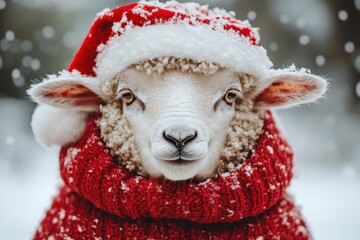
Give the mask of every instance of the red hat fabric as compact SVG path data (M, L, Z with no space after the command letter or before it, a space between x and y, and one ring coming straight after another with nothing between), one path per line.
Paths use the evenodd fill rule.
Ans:
M264 127L254 154L244 164L233 171L222 175L217 179L210 179L201 183L185 181L179 182L170 182L138 176L123 167L116 164L100 137L100 132L97 123L98 115L94 116L88 123L85 133L78 142L62 148L60 155L60 164L61 176L66 185L54 201L36 234L35 239L176 239L309 239L310 236L305 224L290 198L286 196L286 190L292 177L292 150L277 128L270 111L265 116Z
M158 57L169 57L190 58L196 60L214 62L241 72L260 76L266 73L272 65L266 53L265 49L258 45L260 39L257 30L251 27L247 21L241 21L235 18L234 14L218 9L209 10L207 6L202 6L195 3L179 3L175 1L170 1L163 3L156 1L142 1L120 7L113 10L105 11L98 16L69 67L69 71L77 71L84 75L95 76L102 81L108 79L130 65L140 61Z

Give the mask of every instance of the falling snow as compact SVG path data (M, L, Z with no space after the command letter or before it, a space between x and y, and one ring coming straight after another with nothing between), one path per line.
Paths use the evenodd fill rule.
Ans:
M357 70L359 74L360 72L360 55L358 55L355 60L355 67Z
M10 41L14 41L15 39L15 35L13 31L9 30L7 32L6 30L5 36L6 40L10 42Z
M308 45L310 42L310 37L307 35L301 35L299 39L299 43L302 45Z
M355 90L358 97L360 98L360 80L356 85L356 86Z
M344 48L347 53L351 53L355 50L355 46L353 42L349 41L350 42L346 42Z
M355 0L354 3L355 1L355 7L358 8L356 9L360 11L360 0Z
M54 37L55 33L54 29L52 28L54 27L49 26L45 26L42 31L43 36L47 39L50 39Z
M6 6L6 2L4 0L0 0L0 10L4 10Z
M257 15L255 11L249 11L247 14L247 18L252 21L254 21L257 17Z
M349 17L347 11L343 10L341 10L340 12L339 10L338 17L341 21L346 21L348 18Z
M324 56L322 55L318 55L315 60L316 64L319 66L324 66L326 62L326 60Z

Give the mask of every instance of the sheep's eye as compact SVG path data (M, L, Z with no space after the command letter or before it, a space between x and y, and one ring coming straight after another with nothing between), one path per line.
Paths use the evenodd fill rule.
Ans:
M135 101L135 97L133 93L130 90L126 89L122 91L121 96L121 97L126 104L128 105L134 102Z
M224 101L228 104L231 105L235 102L239 102L237 101L241 98L239 98L239 91L235 89L232 89L228 90L224 97Z

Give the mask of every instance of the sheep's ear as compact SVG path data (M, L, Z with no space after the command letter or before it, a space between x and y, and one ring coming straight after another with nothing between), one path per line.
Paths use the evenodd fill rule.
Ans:
M292 106L313 101L319 98L326 92L327 86L327 81L320 77L311 74L300 72L290 72L281 71L273 73L270 77L259 81L258 87L253 94L254 103L257 108L275 108Z
M88 111L97 110L100 103L104 102L105 96L103 96L101 89L100 81L94 78L88 77L78 77L68 76L64 77L58 76L60 77L51 78L40 83L32 86L28 91L28 93L35 102L42 104L46 104L54 107L61 108L69 108Z

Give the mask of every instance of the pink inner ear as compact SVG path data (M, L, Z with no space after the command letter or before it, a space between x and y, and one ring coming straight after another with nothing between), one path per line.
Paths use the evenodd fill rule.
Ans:
M102 101L96 94L86 87L82 85L78 84L76 85L71 85L70 87L67 85L57 88L56 91L51 91L44 94L44 97L48 98L61 100L62 99L71 99L75 104L80 105L91 105L98 104L102 103Z
M289 99L296 97L300 97L302 95L312 91L318 87L316 85L308 83L291 82L287 82L282 80L280 80L273 83L255 98L255 102L261 103L265 103L268 105L277 105L287 103Z

